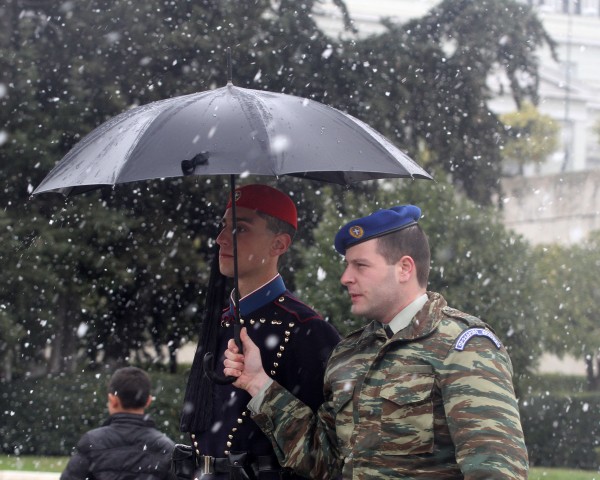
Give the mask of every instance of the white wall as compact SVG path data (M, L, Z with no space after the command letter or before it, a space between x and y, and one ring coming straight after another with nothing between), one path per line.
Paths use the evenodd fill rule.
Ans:
M600 171L575 172L534 177L516 177L503 179L502 185L505 195L503 199L504 224L522 235L533 244L546 244L555 243L566 245L578 243L585 239L591 231L600 229Z

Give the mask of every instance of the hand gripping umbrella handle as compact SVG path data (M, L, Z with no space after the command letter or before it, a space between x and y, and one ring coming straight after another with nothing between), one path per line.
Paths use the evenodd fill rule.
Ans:
M213 353L207 352L203 358L204 371L208 378L214 383L221 385L227 385L231 384L237 380L237 377L231 376L222 376L217 374L213 369ZM243 351L240 336L241 327L239 323L234 324L234 340L241 354Z

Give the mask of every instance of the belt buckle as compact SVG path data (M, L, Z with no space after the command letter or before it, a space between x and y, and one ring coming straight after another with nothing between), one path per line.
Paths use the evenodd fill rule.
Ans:
M203 470L205 474L213 474L214 472L214 457L206 455L204 455L204 463Z

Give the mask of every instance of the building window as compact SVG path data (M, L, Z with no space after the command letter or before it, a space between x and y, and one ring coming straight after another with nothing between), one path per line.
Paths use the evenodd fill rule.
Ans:
M581 5L581 15L590 16L598 16L600 13L600 0L580 0L579 2Z
M600 0L520 0L533 8L537 8L540 12L551 13L558 13L589 16L596 16L600 15Z

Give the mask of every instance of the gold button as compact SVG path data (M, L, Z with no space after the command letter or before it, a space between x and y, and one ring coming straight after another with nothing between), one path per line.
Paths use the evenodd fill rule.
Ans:
M261 318L260 317L259 322L264 324L266 321L266 319L265 318Z
M232 442L228 441L227 440L226 444L228 448L231 448L232 444Z
M290 322L288 326L290 327L288 328L293 328L295 324L294 322Z
M250 322L251 325L253 325L257 322L253 319L251 319Z
M238 424L242 424L243 423L243 419L242 418L238 418L237 421Z
M274 362L273 366L276 368L280 365L276 362Z
M279 297L278 301L280 302L284 302L285 298L282 296L283 297Z
M276 356L279 358L283 357L282 356L281 352L277 352Z

